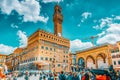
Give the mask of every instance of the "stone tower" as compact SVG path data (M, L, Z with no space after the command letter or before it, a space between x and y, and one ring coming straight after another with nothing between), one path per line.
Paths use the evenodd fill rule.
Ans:
M58 36L62 36L62 26L63 18L62 11L61 7L57 4L54 8L53 23L54 21L54 34Z

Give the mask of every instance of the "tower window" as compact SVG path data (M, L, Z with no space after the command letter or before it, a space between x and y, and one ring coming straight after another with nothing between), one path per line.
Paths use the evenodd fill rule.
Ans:
M60 67L60 64L58 64L58 67Z
M42 37L42 34L41 35Z
M50 48L50 51L52 51L52 48Z
M68 60L66 60L66 63L68 63Z
M37 61L37 56L36 59Z
M43 60L43 57L41 57L41 60Z
M116 61L114 61L114 65L116 65Z
M44 49L44 46L41 46L41 49Z
M116 51L117 52L119 52L118 48Z
M52 61L52 58L50 58L50 61Z
M120 65L120 61L118 61L119 66Z
M54 52L56 52L56 49L54 47Z
M48 50L48 47L46 47L46 50Z
M46 60L48 60L47 56L45 59Z

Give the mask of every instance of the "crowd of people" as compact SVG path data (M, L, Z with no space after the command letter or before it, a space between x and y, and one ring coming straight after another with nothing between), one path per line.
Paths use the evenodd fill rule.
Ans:
M86 69L80 70L82 71L69 72L65 72L61 71L60 73L50 72L46 73L48 72L31 72L27 71L23 72L14 71L7 74L4 74L1 66L0 69L0 80L83 80L82 78L83 76L87 76L86 77L84 80L96 80L94 75L90 74L89 72L90 70ZM109 74L110 74L111 80L120 80L120 71L116 71L112 68L114 67L110 67L108 70Z
M0 73L0 80L34 80L32 79L39 80L82 80L82 76L85 76L83 75L87 76L86 79L83 80L96 80L94 76L88 73L87 74L87 70L82 70L84 71L76 72L72 72L66 73L62 71L59 73L51 73L39 72L41 73L37 72L32 73L27 71L25 73L15 72L9 73L5 75L6 74ZM111 78L111 80L120 80L120 72L118 71L116 72L110 72Z
M81 73L77 72L71 73L73 72L67 73L66 73L62 71L59 73L43 73L45 72L37 73L30 73L27 71L24 73L18 74L20 73L16 72L9 73L6 75L5 76L6 79L2 79L5 80L16 80L20 79L24 80L22 79L27 80L32 80L32 78L30 77L34 76L34 78L38 77L38 76L40 77L36 79L41 80L81 80Z

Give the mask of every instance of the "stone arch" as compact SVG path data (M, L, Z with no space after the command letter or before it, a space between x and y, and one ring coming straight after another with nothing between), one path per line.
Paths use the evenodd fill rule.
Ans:
M96 57L96 61L98 57L101 57L103 60L105 64L106 62L106 55L103 53L98 54Z
M88 57L87 55L86 62L90 57L92 59L94 64L95 64L95 60L90 54Z
M90 69L93 68L95 68L95 60L93 56L89 55L86 57L86 67Z
M99 69L100 69L103 68L101 69L108 68L108 65L105 53L99 53L96 57L96 64Z

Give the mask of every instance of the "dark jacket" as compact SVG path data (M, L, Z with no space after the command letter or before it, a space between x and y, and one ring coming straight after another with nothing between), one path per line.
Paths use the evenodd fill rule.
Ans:
M67 78L67 80L73 80L73 75L69 75Z
M75 76L71 79L74 80L79 80L79 77L77 75L75 78Z
M60 74L59 79L62 80L66 80L66 78L64 74Z

